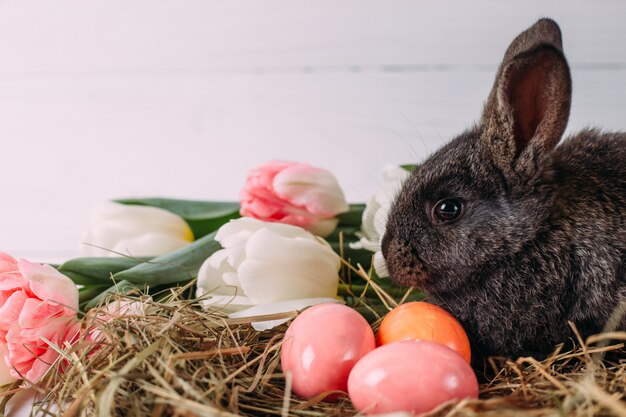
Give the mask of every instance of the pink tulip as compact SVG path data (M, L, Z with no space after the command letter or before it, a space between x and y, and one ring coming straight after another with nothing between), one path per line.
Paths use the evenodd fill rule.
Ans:
M335 216L340 213L347 211L349 207L335 177L327 170L313 167L304 163L277 161L271 161L251 171L240 194L241 215L254 218L268 222L279 222L299 226L319 236L327 236L334 230L338 222Z
M0 385L19 379L25 379L35 383L44 375L59 356L53 346L63 348L65 342L72 342L77 338L80 325L76 317L78 306L78 290L72 281L52 267L29 262L24 259L17 261L7 254L0 252L0 354L4 363L0 366Z

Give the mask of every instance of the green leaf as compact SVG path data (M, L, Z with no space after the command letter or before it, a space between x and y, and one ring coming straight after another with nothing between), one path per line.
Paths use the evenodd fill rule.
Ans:
M120 199L115 201L123 204L132 205L140 205L161 208L169 211L182 217L189 225L193 232L196 239L204 236L216 230L230 220L240 217L239 210L239 204L235 202L196 201L160 198L143 198L141 199Z
M117 281L124 281L149 285L150 287L187 281L197 277L198 270L204 261L212 254L221 248L220 244L214 240L215 232L201 238L194 242L182 248L170 253L155 258L126 270L117 273L112 277Z
M365 204L350 204L348 211L340 214L336 217L339 219L339 228L344 227L349 227L360 228L361 225L363 212L365 208Z
M412 172L419 168L420 165L418 164L405 164L399 166L407 171Z
M78 258L67 261L58 267L59 271L73 280L73 282L79 285L94 285L98 284L111 285L111 276L121 271L131 268L144 262L150 258L111 257L86 257L84 258Z
M120 281L93 298L86 304L85 308L89 309L97 306L103 298L115 294L128 294L135 291L139 291L139 288L135 285L127 281Z
M87 286L79 289L79 304L82 305L89 302L108 288L110 286Z
M71 279L76 285L87 286L91 285L91 286L99 284L105 284L105 282L110 285L111 281L110 277L107 281L101 280L97 280L92 277L86 276L82 274L69 271L62 271L63 275L64 275Z

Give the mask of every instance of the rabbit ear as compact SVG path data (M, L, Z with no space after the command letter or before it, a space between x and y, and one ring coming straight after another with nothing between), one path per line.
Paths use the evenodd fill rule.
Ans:
M542 19L516 38L509 47L497 74L493 89L486 103L481 122L484 128L484 139L498 165L505 170L526 171L536 165L540 155L554 148L565 130L569 114L571 99L571 79L568 65L562 51L560 28L553 20Z

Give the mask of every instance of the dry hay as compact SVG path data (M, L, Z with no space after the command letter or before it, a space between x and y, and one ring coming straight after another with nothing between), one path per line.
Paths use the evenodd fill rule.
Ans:
M57 416L62 408L65 416L276 416L350 416L356 413L346 396L334 404L322 402L322 398L305 401L290 394L280 368L280 347L286 324L265 332L256 332L248 325L249 319L229 319L220 311L204 311L183 296L185 289L172 289L157 302L146 296L126 297L127 301L135 301L123 314L105 313L105 307L92 310L84 319L85 327L97 326L102 333L98 349L89 350L87 341L64 351L61 364L65 372L51 372L42 389L41 410ZM626 403L622 400L626 378L626 351L623 344L612 340L626 340L626 333L613 333L581 340L574 337L578 347L570 352L559 346L547 360L539 361L529 357L514 361L496 358L490 359L489 370L495 377L481 385L481 399L457 401L442 405L429 416L626 416ZM295 317L294 312L270 317ZM368 306L368 311L375 314L375 310Z

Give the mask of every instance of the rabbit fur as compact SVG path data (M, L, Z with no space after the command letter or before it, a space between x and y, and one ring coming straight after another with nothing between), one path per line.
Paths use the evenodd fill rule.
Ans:
M547 352L573 335L567 321L573 322L583 336L601 331L626 298L626 134L588 129L573 135L557 145L566 128L571 100L571 79L568 65L562 50L561 33L557 24L549 19L541 19L513 40L505 54L479 122L430 156L408 179L392 205L381 247L392 279L397 284L425 289L432 301L450 311L465 326L476 356L497 355L517 356L530 353ZM451 221L442 221L434 215L440 201L455 201L460 214ZM625 321L621 320L616 327L626 331Z

